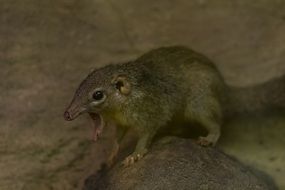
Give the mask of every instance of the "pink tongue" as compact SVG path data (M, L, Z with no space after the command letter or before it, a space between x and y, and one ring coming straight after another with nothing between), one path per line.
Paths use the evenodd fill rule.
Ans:
M104 126L104 122L102 116L98 114L94 113L89 113L89 114L93 121L94 125L93 124L94 129L93 133L92 138L93 141L97 141L102 132Z

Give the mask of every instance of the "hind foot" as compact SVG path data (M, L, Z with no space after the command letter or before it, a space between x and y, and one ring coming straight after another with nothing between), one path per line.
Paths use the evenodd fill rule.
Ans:
M213 134L211 134L205 137L199 137L197 141L197 145L198 144L202 146L215 146L215 144L216 144L218 140L220 135L218 134L213 135L215 134Z

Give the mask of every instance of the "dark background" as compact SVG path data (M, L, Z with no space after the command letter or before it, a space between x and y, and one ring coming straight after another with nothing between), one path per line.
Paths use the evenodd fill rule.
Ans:
M112 130L106 130L102 140L95 144L90 142L91 132L91 123L87 116L83 116L73 122L64 121L62 115L77 86L86 75L95 68L112 62L116 63L134 58L151 49L157 47L176 44L185 45L205 54L215 62L229 84L241 86L259 83L281 75L285 73L285 1L278 0L240 1L221 0L217 1L203 0L119 0L0 0L0 186L1 190L37 189L44 190L48 189L63 190L79 189L84 179L96 170L109 153L112 140ZM280 188L285 190L285 126L285 119L280 116L238 120L225 127L219 146L229 154L234 155L240 160L273 176Z

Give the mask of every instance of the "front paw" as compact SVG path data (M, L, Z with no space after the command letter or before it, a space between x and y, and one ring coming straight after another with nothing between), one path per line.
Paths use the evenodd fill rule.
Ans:
M122 164L125 166L129 166L133 164L143 158L143 157L146 153L148 151L144 150L146 151L143 151L139 153L134 152L134 153L125 158Z

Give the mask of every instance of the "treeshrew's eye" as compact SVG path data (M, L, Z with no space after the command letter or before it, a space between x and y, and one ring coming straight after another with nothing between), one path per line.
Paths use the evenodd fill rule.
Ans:
M92 96L94 100L101 100L104 96L104 95L102 91L98 91L94 92Z

